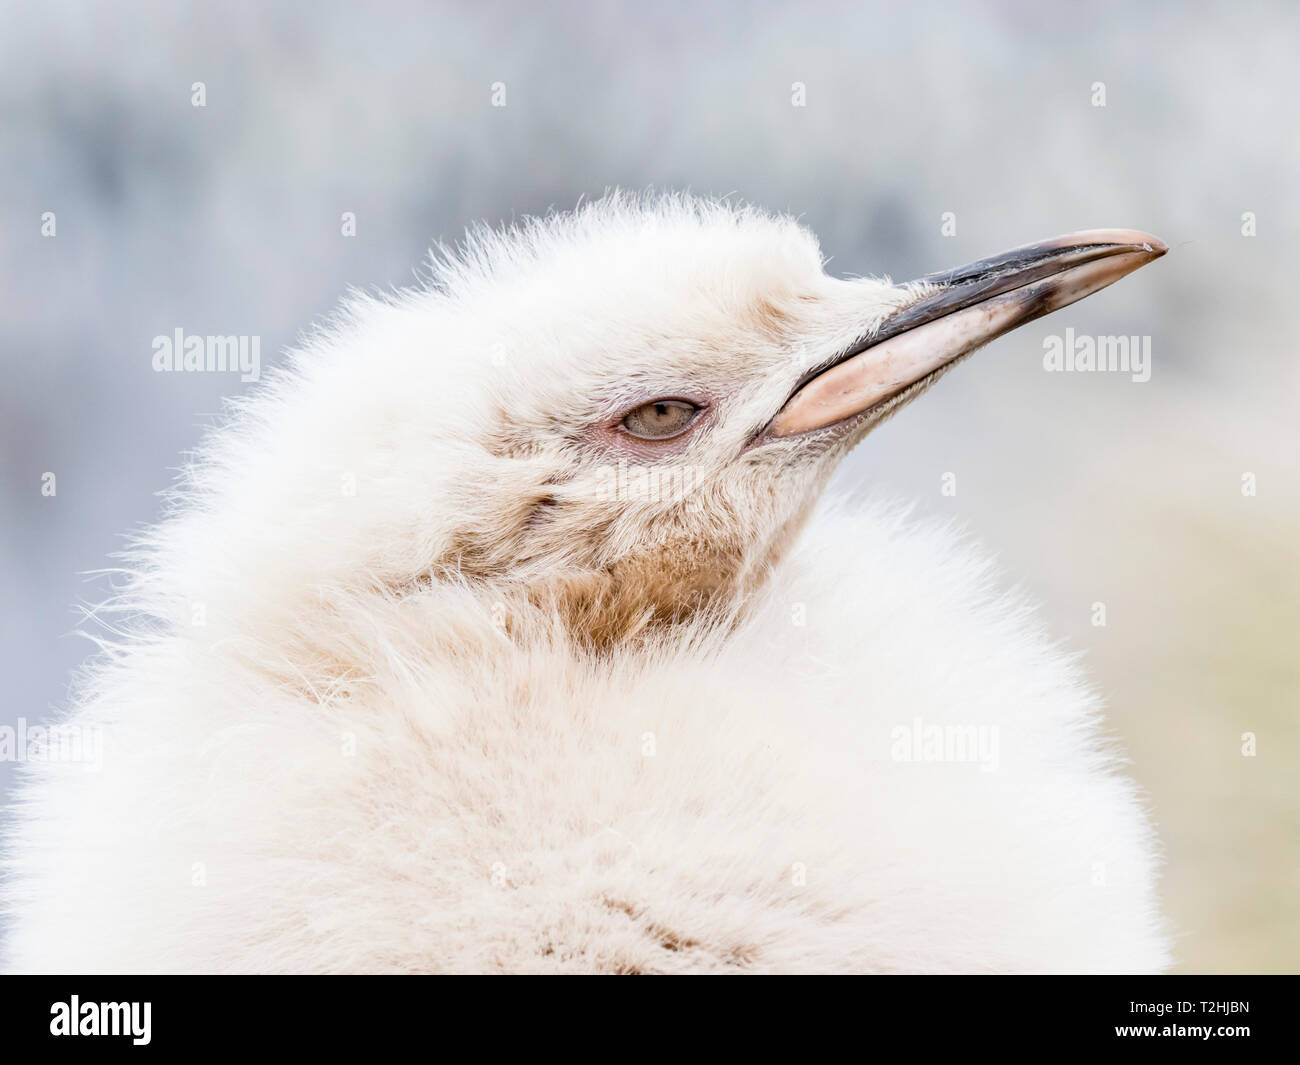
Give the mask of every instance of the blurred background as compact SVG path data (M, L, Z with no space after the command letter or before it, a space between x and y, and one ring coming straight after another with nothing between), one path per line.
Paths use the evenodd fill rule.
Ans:
M867 440L839 475L842 489L917 499L920 513L954 516L993 549L1007 573L1043 602L1053 630L1082 652L1151 805L1167 854L1163 894L1176 929L1179 972L1297 971L1300 961L1300 359L1295 336L1300 174L1300 8L1290 3L1182 4L674 3L69 3L0 1L0 593L5 692L0 724L46 719L66 704L69 680L93 649L77 635L77 604L96 601L123 534L153 519L173 469L240 384L237 374L155 374L151 339L172 333L258 335L268 364L349 287L407 284L434 239L456 238L468 223L564 208L613 186L678 188L733 196L797 214L820 236L833 272L911 277L1070 230L1108 226L1150 229L1172 252L1128 282L1000 340ZM1077 333L1151 336L1152 375L1044 373L1043 339L1069 326ZM356 236L340 235L342 213L355 212ZM57 495L41 494L46 472L57 474ZM54 212L57 235L42 235L43 213ZM0 796L14 767L0 762Z

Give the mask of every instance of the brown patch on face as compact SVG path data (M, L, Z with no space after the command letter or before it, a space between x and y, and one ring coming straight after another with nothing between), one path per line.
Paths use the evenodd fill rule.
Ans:
M691 618L706 609L724 617L734 606L741 590L740 574L744 564L744 552L711 545L676 543L631 556L604 570L560 576L527 585L528 600L534 607L557 616L575 639L595 650L607 649Z
M596 563L615 534L609 515L586 515L571 509L572 503L541 493L521 503L510 534L484 537L483 530L459 543L444 568L459 579L481 582L494 601L510 604L506 633L515 639L529 629L516 626L515 618L540 615L553 620L579 644L594 650L608 650L645 637L670 634L672 627L705 616L727 628L742 616L745 602L767 581L773 567L785 556L807 518L809 507L796 507L791 518L756 542L750 529L739 528L727 533L725 519L718 525L705 521L699 535L692 532L697 520L684 518L681 524L609 565Z

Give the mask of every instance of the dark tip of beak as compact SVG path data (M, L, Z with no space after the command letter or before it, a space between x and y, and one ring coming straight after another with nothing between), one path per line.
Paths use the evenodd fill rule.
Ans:
M987 299L1104 259L1122 257L1129 266L1106 280L1109 284L1142 265L1164 255L1169 247L1158 238L1141 230L1103 229L1078 232L1019 248L948 271L928 275L915 282L938 286L939 292L886 323L887 331L880 331L869 340L872 345L939 315L962 309ZM1075 297L1080 299L1096 288Z

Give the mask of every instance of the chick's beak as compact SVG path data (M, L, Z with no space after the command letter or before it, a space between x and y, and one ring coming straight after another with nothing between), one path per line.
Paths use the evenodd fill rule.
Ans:
M862 419L911 387L939 373L965 355L1010 330L1092 294L1167 252L1166 244L1141 230L1088 230L1023 247L921 280L935 290L883 322L872 334L806 376L763 433L769 438L795 436Z

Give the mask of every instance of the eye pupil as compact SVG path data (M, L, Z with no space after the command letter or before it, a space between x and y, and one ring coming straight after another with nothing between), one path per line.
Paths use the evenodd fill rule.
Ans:
M700 409L694 404L680 400L662 400L645 404L632 410L625 415L622 425L631 435L645 439L665 439L682 433L691 423Z

